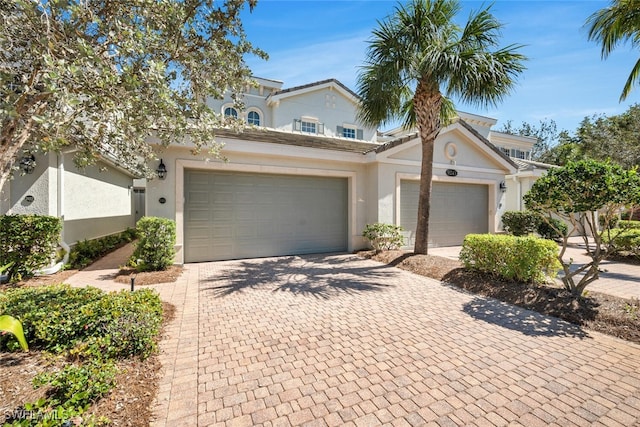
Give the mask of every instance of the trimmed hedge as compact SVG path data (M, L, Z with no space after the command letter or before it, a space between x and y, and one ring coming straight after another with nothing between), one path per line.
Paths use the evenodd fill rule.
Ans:
M159 271L167 269L173 263L175 255L176 229L175 221L169 219L156 217L143 217L137 223L138 242L135 250L131 258L131 263L135 266L138 271Z
M53 216L33 215L2 215L0 219L0 265L12 264L7 271L10 280L19 280L33 275L35 271L47 265L53 260L60 237L62 225L61 219Z
M640 229L640 221L632 220L619 220L617 226L618 224L618 228L623 229Z
M541 219L539 215L533 212L524 210L526 211L507 211L503 214L502 219L505 231L515 236L525 236L535 231L540 223Z
M401 231L403 230L401 226L383 223L374 223L372 224L367 224L362 234L370 243L373 248L377 251L399 249L402 245L404 241Z
M613 240L614 251L617 252L623 251L630 252L636 255L640 255L640 227L632 227L628 228L623 228L611 229L609 234L607 233L603 233L602 238L603 242L609 244L611 240ZM640 221L619 221L622 222L627 222L640 223ZM610 236L614 239L609 239Z
M465 237L459 259L464 263L465 267L487 273L506 280L516 280L522 282L544 283L547 277L555 277L561 266L558 260L559 248L555 242L548 240L531 236L522 237L506 235L476 234L470 234Z
M537 228L537 233L543 238L553 240L560 239L567 235L568 231L568 227L566 223L560 220L555 218L550 219L551 225L545 220L541 220L541 221Z
M85 267L106 254L132 241L136 238L136 230L132 229L128 229L123 232L95 239L77 242L72 248L70 254L69 262L72 268L76 268L80 269Z

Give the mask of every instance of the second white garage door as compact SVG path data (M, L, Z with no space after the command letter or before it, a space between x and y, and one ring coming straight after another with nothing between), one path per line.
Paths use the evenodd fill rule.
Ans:
M347 202L348 194L346 178L258 174L227 172L214 172L187 170L185 174L185 195L184 224L185 262L192 262L312 253L347 251L348 219Z
M431 205L429 227L429 246L432 247L461 245L467 233L488 233L488 186L472 184L433 182L431 200ZM419 191L419 181L402 180L400 191L401 195L400 222L406 233L406 246L414 247L415 242L415 234L417 218Z

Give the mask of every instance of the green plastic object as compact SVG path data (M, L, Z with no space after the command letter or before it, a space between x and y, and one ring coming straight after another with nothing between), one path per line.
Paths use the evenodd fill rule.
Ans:
M0 331L8 332L14 335L18 341L21 347L24 351L28 351L28 345L24 335L23 327L21 322L13 317L8 315L2 315L0 318Z

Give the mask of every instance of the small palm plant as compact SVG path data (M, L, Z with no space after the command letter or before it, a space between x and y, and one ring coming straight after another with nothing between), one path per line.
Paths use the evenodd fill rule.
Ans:
M19 345L24 351L28 351L28 345L26 340L21 322L13 317L8 315L2 315L0 318L0 331L3 335L7 333L13 334L18 341Z

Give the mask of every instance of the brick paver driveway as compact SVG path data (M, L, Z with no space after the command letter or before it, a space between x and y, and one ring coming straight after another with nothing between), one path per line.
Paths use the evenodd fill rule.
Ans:
M157 425L357 425L507 425L594 425L623 426L640 425L640 346L586 331L564 322L453 289L436 281L349 255L315 255L187 265L187 273L174 289L161 292L179 308L162 346L163 378L154 412Z

